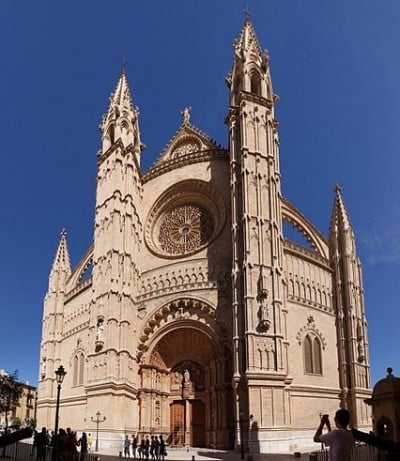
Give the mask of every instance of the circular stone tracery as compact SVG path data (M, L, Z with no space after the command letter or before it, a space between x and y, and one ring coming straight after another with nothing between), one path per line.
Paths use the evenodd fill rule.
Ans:
M212 236L214 227L212 218L210 214L205 208L197 204L193 203L178 206L165 213L160 225L158 238L161 248L166 252L173 255L185 254L196 250L207 243Z
M179 258L202 250L214 240L221 231L225 223L226 211L224 201L218 192L211 184L197 180L187 180L176 184L164 192L156 201L150 211L146 221L145 230L146 243L151 251L159 256L167 258Z

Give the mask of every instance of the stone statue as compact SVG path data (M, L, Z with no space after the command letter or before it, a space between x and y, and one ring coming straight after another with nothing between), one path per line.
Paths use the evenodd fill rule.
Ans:
M184 124L186 124L190 123L190 117L191 107L185 107L181 112L181 116L182 114Z
M190 384L190 374L188 369L185 369L184 372L184 383L185 385Z
M99 319L97 325L96 341L102 341L103 339L104 333L104 329L103 320L101 319Z

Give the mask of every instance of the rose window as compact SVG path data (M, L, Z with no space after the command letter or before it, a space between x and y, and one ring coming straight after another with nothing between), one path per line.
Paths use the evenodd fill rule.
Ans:
M158 241L161 248L167 253L174 255L189 253L196 250L206 244L212 236L214 228L213 220L209 212L203 206L196 204L184 204L176 207L164 214L159 229Z

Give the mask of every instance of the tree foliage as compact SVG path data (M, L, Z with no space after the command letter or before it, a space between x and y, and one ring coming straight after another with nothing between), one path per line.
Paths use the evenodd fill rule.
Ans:
M23 391L23 386L18 380L18 372L17 370L12 373L4 373L6 372L0 374L0 412L3 412L5 414L6 426L8 425L8 413L21 396Z
M11 426L15 429L19 429L21 427L22 423L21 418L17 417L12 417L10 426Z

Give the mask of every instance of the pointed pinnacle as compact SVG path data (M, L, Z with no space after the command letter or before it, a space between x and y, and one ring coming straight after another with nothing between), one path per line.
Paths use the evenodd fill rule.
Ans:
M261 57L262 55L262 50L259 43L252 23L248 16L246 18L243 27L238 38L235 40L234 45L236 52L244 51L248 50L249 46L254 46L258 55Z
M121 73L126 73L127 61L125 57L124 56L122 61L121 68Z
M63 228L61 234L59 243L54 260L53 265L53 271L56 267L59 268L62 266L66 268L69 273L71 269L69 254L67 242L66 237L67 233L65 228Z
M330 232L332 233L335 225L340 225L344 228L352 228L350 219L348 213L346 209L342 195L342 188L337 183L335 186L335 195L332 213L331 220L330 228Z

